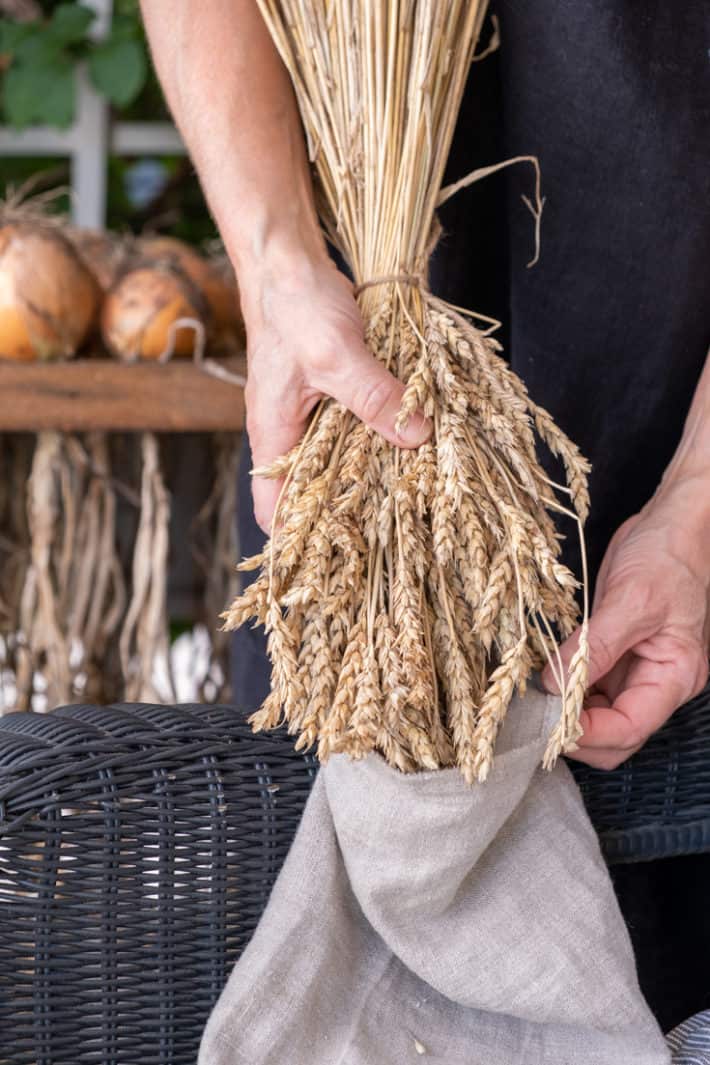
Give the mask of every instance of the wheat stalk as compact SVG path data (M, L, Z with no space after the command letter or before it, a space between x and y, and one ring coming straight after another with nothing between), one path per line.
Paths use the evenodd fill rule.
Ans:
M415 453L393 448L332 400L321 404L301 445L259 474L285 478L272 537L263 554L246 564L263 572L224 615L226 629L252 618L267 624L274 672L272 694L253 720L254 728L272 727L284 717L302 747L316 744L321 759L338 750L358 757L375 748L402 771L457 764L468 781L485 779L493 759L496 736L515 690L522 690L533 667L551 661L564 695L561 717L548 746L546 766L577 741L586 674L586 641L584 637L566 678L559 663L556 641L576 623L575 578L561 563L553 515L570 511L541 467L536 450L541 440L563 461L567 486L562 487L581 529L588 510L587 463L501 358L498 341L472 322L486 316L465 314L435 297L427 287L427 263L439 233L435 208L458 187L499 167L488 167L442 192L441 185L460 102L486 8L486 0L311 0L259 0L260 9L293 80L317 180L323 227L350 267L370 349L406 386L400 425L419 407L434 421L434 439ZM533 210L539 222L539 188Z

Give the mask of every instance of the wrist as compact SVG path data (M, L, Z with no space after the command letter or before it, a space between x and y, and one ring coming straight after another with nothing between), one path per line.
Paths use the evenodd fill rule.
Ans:
M710 475L705 472L682 472L669 468L657 490L642 512L656 523L660 523L668 530L670 547L674 554L685 559L691 567L706 583L710 583Z
M329 256L324 242L311 244L294 241L289 235L281 234L264 246L262 255L256 259L250 254L234 254L232 259L239 282L241 305L247 331L262 324L267 314L271 296L277 293L281 296L296 296L316 290L323 284L324 276L337 269Z
M258 297L265 285L275 278L284 279L305 275L330 260L309 189L290 190L286 206L280 201L274 209L269 199L260 201L259 196L249 197L249 208L240 214L234 212L225 218L218 219L225 246L235 269L243 296L248 301Z

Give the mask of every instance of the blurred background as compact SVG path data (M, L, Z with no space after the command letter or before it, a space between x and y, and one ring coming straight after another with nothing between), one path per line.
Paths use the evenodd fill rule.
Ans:
M71 616L77 583L88 576L62 577L60 552L68 553L65 482L72 477L79 508L98 487L76 473L71 454L88 454L97 442L83 434L64 434L56 447L46 512L57 554L48 567L54 597L49 625L62 630L54 642L26 631L27 605L37 580L29 509L18 505L17 493L27 496L41 435L2 432L3 385L0 379L0 461L15 500L0 499L0 713L19 708L48 709L60 702L88 699L105 702L127 697L165 701L228 699L227 636L218 632L218 614L234 592L237 549L234 516L234 486L239 435L227 424L224 432L155 432L151 446L158 465L158 486L169 498L169 534L164 593L151 587L152 606L144 595L144 612L153 611L149 638L134 619L134 633L124 633L136 579L136 548L146 483L147 434L110 433L103 443L112 467L102 483L113 485L116 511L113 549L120 562L125 595L122 615L90 654L81 642L82 622ZM180 239L209 257L221 254L217 234L179 136L171 122L151 64L136 0L90 0L55 3L44 0L0 0L0 197L24 186L34 195L60 190L45 209L90 230L109 230L127 240L158 234ZM153 547L144 547L142 564L152 569L162 564L155 554L158 535L153 529ZM156 412L156 430L163 430L168 412ZM79 353L83 359L106 353L93 350ZM66 659L58 673L56 655Z
M148 56L137 0L89 0L57 3L35 0L0 0L0 154L2 158L1 191L39 173L38 188L74 183L76 194L73 215L82 225L104 225L119 231L160 230L195 244L217 237L192 169L170 120ZM68 198L57 200L56 210L70 210Z

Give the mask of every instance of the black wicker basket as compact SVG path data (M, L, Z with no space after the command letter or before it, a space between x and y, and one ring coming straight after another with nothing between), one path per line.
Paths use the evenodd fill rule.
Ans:
M100 708L88 706L64 707L46 715L19 713L0 718L0 1062L4 1065L78 1065L82 1062L139 1065L194 1065L201 1031L232 966L254 930L294 834L315 770L312 757L295 754L289 741L279 736L255 737L232 707L174 707L141 705Z
M87 706L63 707L47 715L19 713L0 718L0 1065L193 1065L205 1021L232 967L255 928L294 833L316 771L313 757L294 753L289 736L254 736L237 711L230 707L125 705L102 708ZM687 707L627 765L610 775L575 769L609 860L631 860L710 848L710 696L706 693Z
M710 685L700 695L677 711L666 726L656 733L637 754L612 772L594 770L574 761L569 763L582 793L589 814L599 834L606 859L609 863L630 862L710 851Z

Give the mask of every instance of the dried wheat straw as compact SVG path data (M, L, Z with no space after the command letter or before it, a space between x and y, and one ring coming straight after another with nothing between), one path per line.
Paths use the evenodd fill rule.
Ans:
M551 660L562 686L562 714L544 757L547 766L576 743L586 675L586 627L567 677L563 677L555 642L576 624L575 579L562 564L553 515L573 512L560 502L537 457L537 441L542 440L563 463L569 500L580 530L588 511L587 463L501 358L498 341L472 323L492 320L455 309L427 290L427 262L440 233L434 210L459 188L500 168L488 167L443 190L441 185L460 102L484 15L486 0L358 0L259 0L259 5L295 86L315 173L323 226L350 266L370 350L406 384L400 426L419 407L434 421L434 440L413 453L390 446L334 401L322 402L301 445L258 475L285 478L271 542L243 568L263 567L261 574L224 615L227 630L253 619L266 623L273 671L272 693L252 721L256 730L287 722L300 748L316 744L321 759L338 750L359 758L374 748L403 772L456 764L469 782L485 779L492 765L496 738L514 691L523 689L531 670ZM532 210L538 224L542 204L536 160L537 185Z

